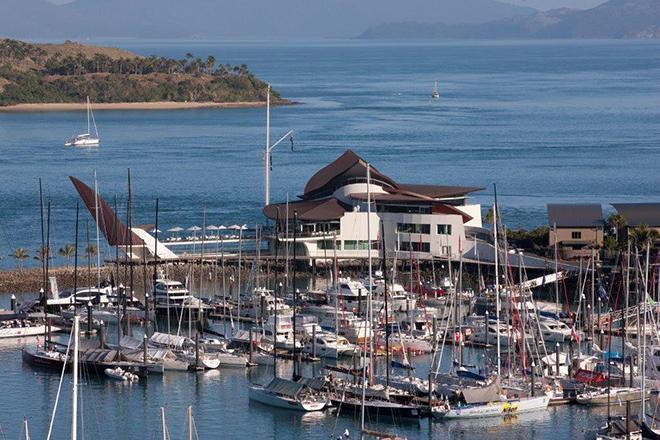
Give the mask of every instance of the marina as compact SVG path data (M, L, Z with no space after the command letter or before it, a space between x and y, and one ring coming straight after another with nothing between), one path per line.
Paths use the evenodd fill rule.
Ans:
M99 166L106 149L117 145L112 119L124 120L122 114L103 114L103 142L96 151L79 151L84 161L31 185L25 234L43 248L47 244L74 242L72 255L26 262L37 267L41 290L0 296L0 366L3 370L0 427L9 439L29 430L31 438L67 437L72 423L88 436L107 438L216 438L218 431L238 440L250 437L315 439L342 438L630 438L655 432L658 400L660 269L654 231L657 202L619 204L615 194L587 194L577 203L554 203L562 194L540 192L530 211L524 211L529 196L513 196L508 177L502 187L466 170L433 173L424 156L402 158L370 147L336 147L327 152L301 147L304 159L296 158L298 131L295 107L274 110L273 119L286 115L276 130L294 151L274 150L270 140L271 108L239 110L267 125L266 143L250 152L268 159L246 166L249 185L210 190L195 186L209 177L196 150L175 160L165 154L159 169L178 164L186 171L172 173L181 188L155 188L147 171L154 152L136 152L138 166L120 162L122 178ZM530 245L514 233L518 222L548 228L543 243ZM451 78L442 81L442 96L432 106L444 105L454 94ZM71 278L48 266L65 258ZM628 221L611 229L611 213L623 216ZM428 101L428 81L420 86L419 101ZM247 126L240 129L262 135L263 129ZM626 200L642 200L643 194L626 194ZM641 209L647 216L643 222L634 220ZM286 160L286 177L276 168ZM228 149L235 163L242 153ZM594 214L603 225L592 228ZM51 423L55 400L60 408ZM84 253L92 244L102 251ZM297 129L290 141L289 124ZM605 249L607 239L617 246Z

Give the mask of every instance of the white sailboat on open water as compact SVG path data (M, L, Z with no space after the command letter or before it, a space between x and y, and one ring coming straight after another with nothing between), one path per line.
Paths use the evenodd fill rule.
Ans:
M99 146L100 140L89 98L88 96L86 100L87 120L87 129L86 133L76 135L63 144L66 146L85 147L92 147ZM94 129L94 136L92 136L91 131L92 124Z

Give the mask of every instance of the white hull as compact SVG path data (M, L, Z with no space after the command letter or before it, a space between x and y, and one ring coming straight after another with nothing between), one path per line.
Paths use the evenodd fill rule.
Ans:
M7 338L18 338L44 335L46 331L46 326L42 325L37 326L19 327L0 328L0 339ZM53 326L51 326L51 332L56 332L61 331L61 328Z
M452 408L448 410L442 409L433 409L433 415L438 418L455 419L482 418L503 417L525 413L546 410L550 399L547 395L542 397L524 398L519 400L502 402L494 402L486 404Z
M82 139L84 140L79 140L71 142L67 142L66 141L65 146L81 147L96 147L100 145L100 140L98 139Z
M247 365L248 359L244 356L234 354L230 353L214 353L208 357L215 357L219 362L219 366L238 367L244 367Z
M249 395L250 399L270 406L281 408L308 412L313 411L320 411L324 409L327 403L323 402L319 402L301 401L272 393L260 386L249 386Z

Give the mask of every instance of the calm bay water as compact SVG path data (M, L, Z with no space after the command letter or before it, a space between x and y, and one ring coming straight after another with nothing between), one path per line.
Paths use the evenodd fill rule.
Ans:
M660 42L510 42L386 43L340 42L293 43L145 42L103 42L120 45L138 53L182 57L188 50L202 57L212 53L220 62L247 63L256 74L267 80L286 97L303 104L273 109L273 141L290 129L296 129L294 153L285 142L273 156L272 201L298 196L311 174L351 147L383 172L400 181L486 187L474 199L487 204L492 202L492 183L497 183L505 218L510 227L539 225L546 222L545 203L589 201L602 202L660 200L660 106ZM94 150L64 149L62 141L83 128L84 112L0 114L0 256L21 245L33 251L39 246L37 178L42 177L53 204L53 247L73 241L74 208L78 197L66 176L74 174L90 184L96 168L102 194L110 199L116 193L124 207L127 167L132 169L136 224L153 222L155 198L161 199L163 227L201 225L204 205L208 208L210 224L254 223L262 221L263 186L261 158L265 135L265 109L118 112L96 112L103 146ZM437 103L429 100L434 80L438 80L442 97ZM15 264L7 257L3 265Z
M139 53L182 57L189 50L202 57L212 53L220 62L246 63L285 96L302 104L272 110L273 140L289 129L296 129L295 153L284 144L274 152L272 200L297 196L311 174L350 147L398 181L487 187L474 200L487 204L492 199L492 183L497 183L505 219L512 227L544 224L546 202L660 201L660 63L658 42L519 42L377 43L324 41L314 43L124 42L115 43ZM264 109L121 112L96 112L103 145L97 150L65 149L62 142L83 127L83 113L0 114L0 256L20 246L34 251L39 245L37 178L41 177L53 205L53 247L72 242L76 194L66 176L74 175L90 183L96 168L102 194L110 199L116 193L125 200L127 167L132 169L136 224L152 222L155 197L161 198L161 227L201 225L204 205L208 211L210 224L261 223L264 123ZM192 403L200 438L273 438L325 439L349 426L354 433L357 421L328 413L301 415L249 403L245 386L249 380L267 381L271 372L268 368L251 371L223 370L197 374L167 374L128 388L87 376L82 388L85 431L94 438L158 438L158 407L166 406L172 438L183 438L185 407ZM406 425L387 429L414 438L580 438L603 422L604 412L563 406L543 414L506 421ZM0 424L7 438L18 438L21 418L29 417L32 436L44 439L59 377L22 366L17 342L3 342L0 351L3 378L0 382ZM68 398L64 398L55 438L65 438L68 431ZM439 81L442 99L432 103L428 99L435 79ZM419 374L423 377L428 359L421 358ZM8 256L0 264L8 266L15 264Z

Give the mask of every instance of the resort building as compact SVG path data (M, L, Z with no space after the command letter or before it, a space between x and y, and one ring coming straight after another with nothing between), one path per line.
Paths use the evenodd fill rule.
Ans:
M563 259L571 259L591 256L591 249L602 246L604 237L604 224L601 204L547 204L549 232L549 246L553 246L557 243Z
M270 204L263 209L264 214L277 225L277 240L279 244L292 241L295 227L298 255L314 259L330 259L336 254L339 259L364 258L368 256L368 244L371 239L373 249L378 249L382 240L381 221L388 252L398 249L401 258L408 258L413 254L418 259L440 258L457 258L473 246L474 242L466 240L466 228L482 226L481 205L467 203L469 194L482 188L399 183L370 166L370 177L368 182L367 175L368 163L351 150L347 150L333 162L321 169L309 179L299 200L288 203ZM371 221L368 223L368 191L371 199Z

